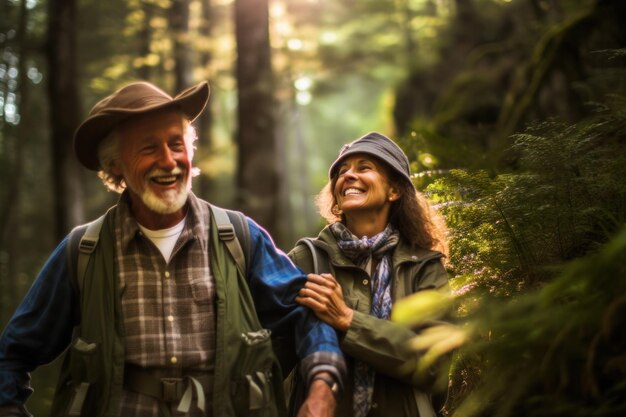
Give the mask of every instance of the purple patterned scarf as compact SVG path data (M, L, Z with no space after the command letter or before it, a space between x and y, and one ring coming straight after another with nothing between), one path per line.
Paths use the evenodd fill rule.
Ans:
M370 238L364 237L360 239L354 235L341 223L334 223L330 228L336 239L339 247L344 255L371 274L372 259L378 260L378 264L371 280L372 290L371 310L369 314L382 319L389 319L392 307L390 286L391 276L391 252L399 242L399 233L389 223L381 233ZM355 359L353 403L354 417L365 417L371 408L375 377L375 373L366 363Z

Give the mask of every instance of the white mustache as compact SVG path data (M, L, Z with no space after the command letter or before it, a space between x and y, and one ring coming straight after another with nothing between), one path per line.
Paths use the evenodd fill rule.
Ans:
M158 168L153 169L153 170L148 173L148 177L150 178L158 176L162 176L177 175L183 174L183 170L179 167L176 167L170 171L168 171Z

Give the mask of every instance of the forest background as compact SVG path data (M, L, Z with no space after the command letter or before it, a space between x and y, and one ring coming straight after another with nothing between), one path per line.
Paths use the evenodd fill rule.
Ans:
M195 161L202 174L194 182L195 193L219 205L243 210L271 232L278 246L287 251L300 236L315 234L322 225L313 205L313 196L325 183L328 167L341 145L373 129L393 137L409 155L417 187L428 195L446 217L450 231L449 265L458 329L433 338L426 358L437 358L454 345L445 415L605 416L626 415L626 278L623 260L626 253L626 121L626 1L615 0L1 0L0 19L0 324L6 323L52 249L73 226L94 218L116 201L117 195L105 192L95 175L77 166L70 141L74 130L95 102L130 80L148 79L173 94L204 79L211 83L210 108L196 124L199 138ZM35 415L47 415L57 363L34 372L35 393L27 405ZM406 307L405 316L422 318L427 313L418 300Z

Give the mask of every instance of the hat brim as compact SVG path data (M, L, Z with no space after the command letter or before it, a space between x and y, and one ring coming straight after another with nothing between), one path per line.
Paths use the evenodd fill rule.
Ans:
M401 172L398 172L398 169L392 166L388 161L381 157L381 154L368 150L359 149L355 150L349 150L344 153L335 161L334 161L329 169L329 179L331 180L337 176L337 172L344 161L351 156L356 155L354 154L368 155L372 157L377 161L383 164L389 174L394 173L398 173L403 176Z
M101 169L98 159L97 152L100 142L117 126L122 122L132 116L176 106L191 121L195 120L205 109L210 95L210 90L208 82L204 81L184 91L169 101L136 109L116 108L108 109L104 112L88 118L79 126L74 135L74 147L76 155L80 163L90 170L97 171Z

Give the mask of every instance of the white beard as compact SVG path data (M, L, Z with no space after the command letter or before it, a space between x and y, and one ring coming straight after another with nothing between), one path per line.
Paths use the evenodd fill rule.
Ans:
M141 195L141 199L146 206L153 211L162 214L172 214L183 208L187 200L189 192L191 188L191 178L187 174L185 183L180 183L176 189L166 191L158 195L152 192L148 185ZM158 175L179 175L183 172L178 166L169 173L158 169L154 170L147 175L146 183L150 182L149 178Z
M157 196L149 189L147 189L142 193L141 198L145 205L153 211L162 214L171 214L176 212L184 206L188 197L188 187L181 186L181 187L175 190L166 191L162 196Z

